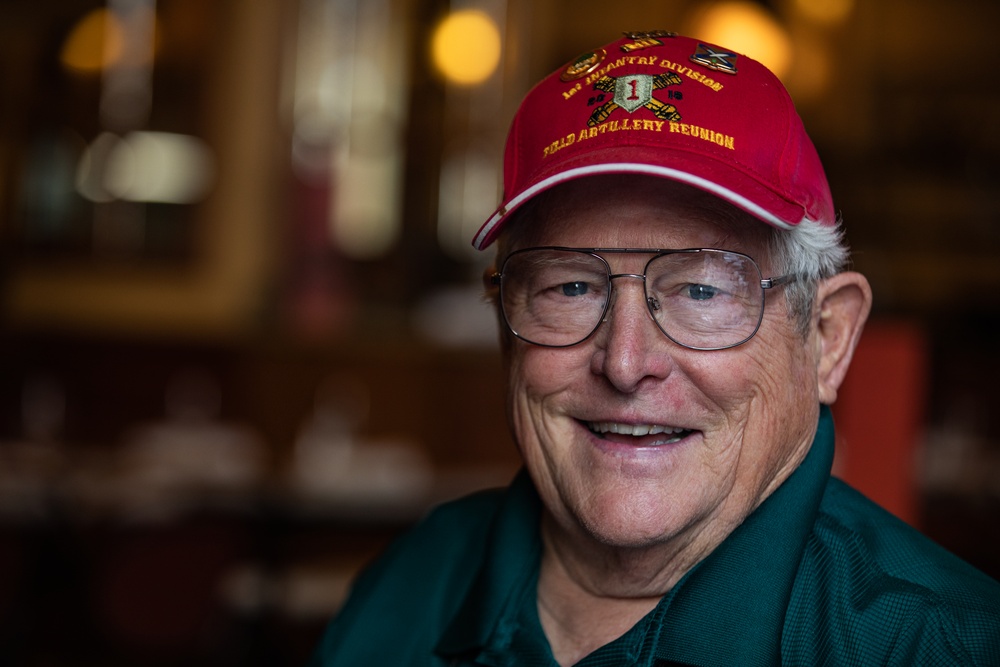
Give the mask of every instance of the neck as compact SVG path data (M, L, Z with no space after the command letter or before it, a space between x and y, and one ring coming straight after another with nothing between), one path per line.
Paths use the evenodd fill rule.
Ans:
M577 544L573 537L561 532L553 520L547 517L542 520L543 554L539 576L538 599L539 618L555 658L560 665L572 665L590 653L624 634L657 606L659 601L704 554L690 554L689 550L675 544L631 549L623 549L595 543Z
M558 562L543 558L538 587L538 611L541 624L557 663L563 667L575 664L595 650L624 634L656 606L660 597L624 597L608 596L594 589L579 585Z

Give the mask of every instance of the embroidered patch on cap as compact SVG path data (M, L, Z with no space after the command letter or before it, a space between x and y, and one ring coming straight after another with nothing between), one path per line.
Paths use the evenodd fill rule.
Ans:
M654 31L638 32L627 32L623 34L628 38L634 42L621 45L620 49L626 53L653 47L664 45L662 39L676 37L677 33L659 30Z
M712 70L737 75L736 61L739 55L732 52L714 49L712 47L699 43L695 53L690 58L691 61L704 66Z
M567 82L582 78L597 69L607 56L606 49L598 49L600 50L585 53L580 56L571 63L565 70L560 77L560 81Z
M652 96L653 91L669 86L681 84L681 79L677 74L670 72L659 75L635 74L616 78L607 76L594 83L594 89L614 94L613 99L595 110L588 121L588 125L593 126L605 121L616 109L621 108L630 113L644 107L650 110L657 118L667 121L679 121L681 117L674 105L666 103Z

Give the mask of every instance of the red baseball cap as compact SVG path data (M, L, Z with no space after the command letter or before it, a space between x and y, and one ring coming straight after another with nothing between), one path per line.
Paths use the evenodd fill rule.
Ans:
M647 174L683 182L714 194L775 227L788 229L804 222L835 225L833 202L823 167L788 94L776 76L760 63L716 45L662 31L626 34L622 39L583 55L541 81L527 94L515 116L507 140L504 159L504 192L500 206L476 234L472 244L479 249L489 247L510 215L526 202L559 183L596 174L621 173Z

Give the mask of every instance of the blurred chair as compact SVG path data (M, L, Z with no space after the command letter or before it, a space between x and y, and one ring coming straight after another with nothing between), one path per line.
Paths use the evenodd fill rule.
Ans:
M916 479L916 453L925 425L929 364L927 335L916 325L903 322L876 321L869 322L856 351L854 359L833 409L837 432L837 451L834 468L835 474L908 523L917 526L919 492Z
M191 518L168 523L119 527L99 547L102 555L97 559L92 593L94 622L113 654L131 664L157 665L180 664L238 664L230 661L240 658L240 647L231 644L243 641L239 632L235 632L220 601L219 590L224 574L252 551L252 537L246 525L236 519Z

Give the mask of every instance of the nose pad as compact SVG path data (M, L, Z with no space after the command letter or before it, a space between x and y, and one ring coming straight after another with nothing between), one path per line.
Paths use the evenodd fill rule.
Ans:
M601 323L607 323L611 318L614 309L616 305L620 289L612 287L609 298L609 302ZM646 297L647 305L651 312L659 310L661 306L658 300L653 297ZM633 278L645 282L645 276L638 274L615 274L611 276L612 280L620 278Z
M607 323L610 319L617 300L618 290L612 288L609 297L609 301L606 307L604 315L602 319L602 323Z

